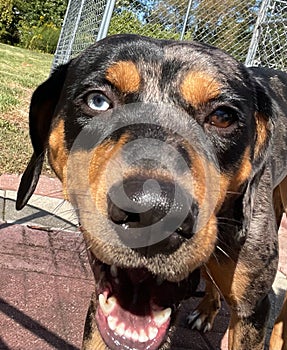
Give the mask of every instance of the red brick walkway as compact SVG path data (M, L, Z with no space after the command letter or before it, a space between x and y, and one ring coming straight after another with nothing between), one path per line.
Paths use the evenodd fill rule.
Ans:
M32 229L23 225L0 223L0 349L21 350L79 349L81 342L84 320L93 286L93 281L86 257L84 244L81 235L77 232L50 231ZM228 312L225 304L216 320L214 328L210 333L204 334L190 330L186 327L185 320L188 310L194 308L198 300L194 299L183 305L178 322L178 331L175 337L173 349L181 350L186 349L203 350L227 349L225 333L228 325ZM283 221L279 235L280 239L281 257L279 269L283 283L287 275L287 222ZM44 181L46 188L41 193L54 192L59 192L58 184L45 178ZM0 178L0 190L8 186L7 179ZM17 178L13 180L9 177L10 189L14 189ZM284 291L278 288L282 296Z

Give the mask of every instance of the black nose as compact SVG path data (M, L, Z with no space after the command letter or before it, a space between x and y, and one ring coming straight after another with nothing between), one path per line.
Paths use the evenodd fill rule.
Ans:
M113 186L110 190L107 198L108 204L108 213L109 219L116 225L114 226L119 237L124 244L138 250L143 253L151 255L160 252L167 253L178 248L182 243L193 236L195 229L198 212L198 206L194 200L180 186L173 182L155 179L137 178L130 178L119 184Z

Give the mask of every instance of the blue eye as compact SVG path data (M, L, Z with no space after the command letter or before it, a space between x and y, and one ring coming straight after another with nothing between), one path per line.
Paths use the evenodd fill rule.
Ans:
M88 94L86 101L87 101L87 105L93 110L98 111L106 111L113 106L110 100L104 95L100 93L95 92Z

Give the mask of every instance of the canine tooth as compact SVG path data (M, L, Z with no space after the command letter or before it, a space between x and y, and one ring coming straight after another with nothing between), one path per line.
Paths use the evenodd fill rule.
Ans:
M158 333L158 329L155 327L149 327L148 332L149 340L153 340L157 335Z
M117 302L117 300L113 295L111 298L110 296L107 300L107 302L110 307L114 307Z
M110 314L114 307L116 303L117 302L115 297L111 297L107 299L105 297L103 294L100 294L98 298L100 306L105 316L108 316Z
M139 338L139 335L135 329L132 334L132 337L133 341L137 342Z
M107 319L109 328L113 331L117 328L117 324L118 320L117 318L112 316L108 316L108 318Z
M149 339L144 330L142 329L141 328L139 335L138 341L142 343L147 342Z
M170 316L172 311L171 308L166 308L165 310L153 312L154 320L157 326L160 327L168 320Z
M99 299L99 304L103 312L105 312L106 300L105 296L103 294L99 294L98 301Z
M123 322L121 323L116 327L115 331L119 336L123 336L125 332L125 325Z
M111 265L110 268L110 272L112 276L112 277L116 278L118 275L118 270L116 266L115 265Z

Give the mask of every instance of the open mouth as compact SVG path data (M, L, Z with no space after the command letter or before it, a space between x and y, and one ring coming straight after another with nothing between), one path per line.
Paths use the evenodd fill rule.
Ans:
M101 262L91 254L90 258L97 285L97 302L96 320L99 331L104 341L110 349L140 350L145 349L151 350L159 348L161 344L165 341L175 317L175 312L178 308L181 301L191 296L195 291L199 282L199 270L195 270L187 279L177 283L170 282L152 274L146 268L121 268L114 265L110 266Z

